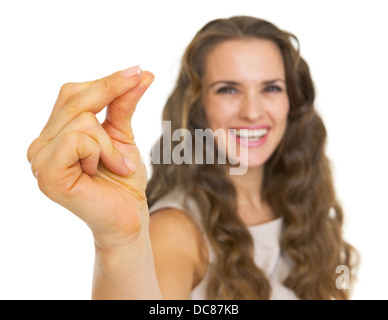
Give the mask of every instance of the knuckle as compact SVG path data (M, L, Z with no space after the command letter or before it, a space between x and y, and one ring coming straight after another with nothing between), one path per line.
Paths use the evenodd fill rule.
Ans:
M75 130L69 130L61 133L56 142L54 148L64 148L70 152L73 150L77 150L78 147L81 141L80 133Z
M32 161L31 164L31 170L34 176L37 177L38 167L36 163L36 161Z
M36 152L36 147L38 143L38 139L40 138L38 138L34 140L29 146L27 150L27 158L29 163L31 163Z
M80 142L80 136L75 130L71 131L64 132L59 142L60 146L62 144L71 147L71 149L76 149Z
M48 178L47 172L43 170L40 170L36 172L36 177L38 185L39 188L42 193L46 195L50 195L49 194L52 189L50 186L51 184L49 179Z
M81 94L78 92L71 97L68 102L65 110L70 113L73 114L77 112L78 111L81 100Z
M81 125L88 126L94 126L98 124L100 124L99 123L95 115L91 112L83 112L78 116L77 120Z
M47 195L48 194L50 190L50 186L52 185L50 177L48 173L47 158L47 157L40 154L38 154L33 160L31 164L31 170L37 181L39 189L45 194Z
M45 141L40 138L42 137L38 137L31 143L27 151L27 158L30 164L32 173L36 178L38 170L39 171L45 169L46 165L47 154Z
M82 112L75 120L75 127L80 131L92 136L96 135L100 136L101 134L101 125L94 113L90 112Z
M104 91L109 93L110 92L114 89L112 83L109 78L103 78L101 81L101 87Z
M38 174L37 173L41 171L41 170L45 168L44 164L43 163L43 158L42 160L39 156L34 157L31 162L31 170L34 176L37 177Z
M120 92L119 87L114 79L110 77L105 78L101 79L101 87L104 92L108 95L113 95L115 96L119 94Z
M92 149L92 153L99 156L101 152L101 147L98 143L94 142L91 146L93 150Z
M70 82L68 83L63 84L60 90L59 95L66 98L71 96L76 92L75 87L76 87L75 83Z

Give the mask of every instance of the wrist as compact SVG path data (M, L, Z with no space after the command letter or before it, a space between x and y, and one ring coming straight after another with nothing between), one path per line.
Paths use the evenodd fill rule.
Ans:
M137 265L136 261L143 261L143 263L151 258L152 258L152 254L150 238L148 234L139 234L136 238L132 238L130 242L124 242L119 244L111 245L107 246L106 244L102 245L95 239L95 260L96 264L106 270L116 271L116 272L124 266L128 267L130 265ZM150 254L151 252L151 256L147 256Z
M123 227L113 232L109 232L98 230L91 228L94 239L95 248L97 252L106 253L110 253L119 252L123 250L127 250L129 248L142 247L149 239L149 214L147 206L142 206L139 210L139 223L135 226L132 225L127 227Z
M140 234L129 243L115 246L101 246L97 243L95 247L96 249L94 269L93 288L92 299L160 299L162 298L156 275L150 238L148 230Z

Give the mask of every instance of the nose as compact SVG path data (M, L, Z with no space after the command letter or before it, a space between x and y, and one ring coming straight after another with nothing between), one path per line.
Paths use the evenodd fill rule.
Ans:
M263 113L263 109L262 102L259 96L260 95L255 93L252 93L245 95L241 102L239 115L242 119L252 121L258 120L262 115Z

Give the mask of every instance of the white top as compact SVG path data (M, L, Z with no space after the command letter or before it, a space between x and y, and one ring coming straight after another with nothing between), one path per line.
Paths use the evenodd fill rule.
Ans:
M255 263L267 276L270 282L272 289L271 300L293 300L298 299L294 292L282 284L283 280L288 276L291 268L291 264L289 260L280 253L280 238L282 230L283 218L278 218L269 222L253 226L248 226L248 229L251 234L254 241L254 259ZM164 208L173 208L181 210L187 213L197 224L202 231L203 229L198 206L192 198L188 198L186 204L184 201L184 193L176 189L157 201L149 209L150 214ZM209 272L209 268L202 280L191 292L190 299L195 300L202 300L206 299L206 289L208 281ZM209 266L214 260L214 254L204 232L204 237L208 244L209 256Z

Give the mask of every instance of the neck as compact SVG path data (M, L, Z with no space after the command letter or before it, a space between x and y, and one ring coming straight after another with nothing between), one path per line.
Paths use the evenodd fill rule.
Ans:
M261 203L261 189L264 169L262 165L261 167L248 168L247 172L243 175L229 175L230 180L231 180L235 187L238 195L241 200L248 200L257 202L258 199Z
M276 217L270 207L265 203L261 197L261 190L264 170L263 166L255 168L248 168L247 172L243 175L230 175L229 177L236 189L237 193L237 209L240 217L246 225L255 225L273 220Z

